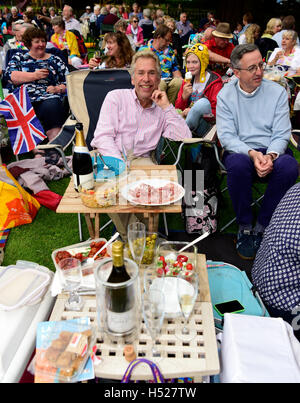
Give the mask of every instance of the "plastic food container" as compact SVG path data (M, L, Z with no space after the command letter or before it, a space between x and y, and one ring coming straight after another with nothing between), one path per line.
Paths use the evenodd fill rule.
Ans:
M117 201L118 186L116 181L107 181L99 185L95 185L94 189L90 190L81 189L80 194L81 199L83 204L88 207L95 208L102 208L111 206L116 205Z
M12 265L8 266L1 276L0 279L0 309L8 311L16 309L26 305L32 305L38 302L47 290L52 278L52 276L44 270L38 270L40 266L32 262L18 261L16 265Z
M146 232L146 242L144 254L142 259L141 264L146 264L148 265L153 263L155 256L157 247L159 242L157 233L150 232ZM128 254L129 259L133 259L132 256L129 246L129 244L126 244L127 256Z
M92 363L87 363L95 343L96 339L96 332L95 327L90 326L88 317L79 319L54 322L42 322L38 324L37 333L35 368L35 383L72 383L80 380L84 368L86 372L90 371L90 376L84 373L85 379L89 379L93 377L93 372Z
M89 257L92 257L103 244L108 241L104 238L99 238L91 240L71 245L61 248L54 250L51 255L54 264L57 272L58 270L58 273L60 269L58 264L58 260L62 260L63 258L72 257L78 258L81 261ZM109 247L98 255L96 259L96 262L102 258L106 258L111 256L111 248ZM92 268L88 267L82 272L83 276L91 274L90 269Z
M189 247L182 252L178 252L185 246L188 245L188 242L176 242L162 241L158 247L156 261L157 268L163 269L166 276L177 276L181 272L189 273L188 272L196 269L197 261L197 247L194 245Z

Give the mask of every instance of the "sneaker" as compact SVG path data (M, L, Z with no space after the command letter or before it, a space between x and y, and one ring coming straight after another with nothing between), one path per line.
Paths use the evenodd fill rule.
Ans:
M263 238L263 234L262 232L258 232L253 235L254 241L254 246L255 252L257 252L261 244Z
M244 230L239 232L237 236L236 247L237 253L242 259L249 260L253 260L255 256L256 252L254 245L254 237L251 230Z

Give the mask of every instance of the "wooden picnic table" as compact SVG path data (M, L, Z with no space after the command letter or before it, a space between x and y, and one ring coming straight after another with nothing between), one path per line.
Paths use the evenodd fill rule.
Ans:
M181 200L177 202L162 206L143 206L133 205L123 198L119 190L117 198L117 204L109 207L95 208L88 207L83 204L79 193L74 188L73 180L72 178L69 184L56 211L58 213L83 213L88 227L90 238L98 238L100 229L100 214L111 214L116 213L120 214L125 213L142 213L144 216L149 218L149 232L154 232L155 216L160 213L182 213ZM126 179L126 183L131 183L146 178L152 178L169 180L178 184L178 176L176 166L172 165L152 165L150 166L133 166L130 171L130 173ZM123 181L120 178L120 183Z
M214 323L205 255L197 254L197 269L199 277L199 293L189 321L189 326L196 331L196 335L190 342L184 342L178 339L176 335L181 332L183 325L182 317L165 318L163 324L161 333L158 339L162 358L158 365L165 379L183 377L193 377L195 382L201 381L203 376L218 374L220 369ZM123 355L124 344L112 342L104 332L97 331L97 348L96 355L101 357L101 363L95 367L95 376L101 378L121 380L128 364ZM59 294L49 321L65 320L82 317L89 317L92 325L97 326L97 320L96 297L92 295L82 297L85 303L81 312L73 312L65 310L65 304L68 294ZM153 359L151 349L151 338L144 323L141 319L141 326L136 339L133 343L137 358L143 357L149 360ZM150 369L140 364L133 372L132 380L148 380L152 378ZM143 270L147 270L147 267L142 267L140 271L141 283L143 278Z

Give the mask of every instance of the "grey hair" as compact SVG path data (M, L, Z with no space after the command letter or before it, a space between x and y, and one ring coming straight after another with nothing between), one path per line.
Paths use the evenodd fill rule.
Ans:
M292 40L296 42L298 38L298 35L296 31L292 30L287 30L283 32L282 37L282 38L285 37L291 38Z
M230 60L231 62L232 68L240 68L240 61L245 54L252 52L256 50L259 50L257 46L254 44L243 44L241 45L237 45L233 50L231 54Z
M151 16L151 10L148 8L147 8L143 10L143 15L148 18L152 17Z
M132 62L129 71L130 75L133 76L135 72L135 67L136 63L139 58L150 58L154 60L156 65L156 69L159 76L160 78L161 76L161 68L159 59L155 53L152 50L148 49L144 49L146 50L142 50L135 53L132 59Z

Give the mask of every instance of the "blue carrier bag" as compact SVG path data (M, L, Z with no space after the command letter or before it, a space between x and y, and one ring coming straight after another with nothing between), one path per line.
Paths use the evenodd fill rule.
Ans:
M218 330L223 330L223 317L215 310L214 305L216 304L233 300L237 300L244 306L245 310L239 313L240 314L259 316L269 316L267 311L256 289L249 280L245 272L230 264L223 262L218 262L207 260L207 270L213 310L215 325Z

